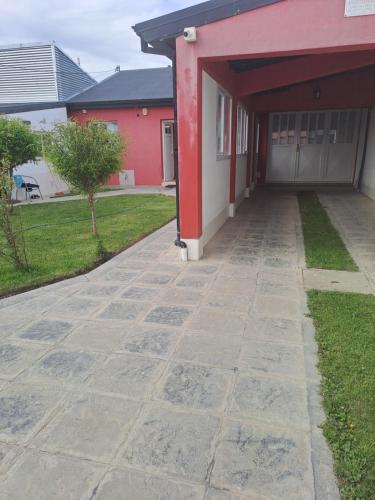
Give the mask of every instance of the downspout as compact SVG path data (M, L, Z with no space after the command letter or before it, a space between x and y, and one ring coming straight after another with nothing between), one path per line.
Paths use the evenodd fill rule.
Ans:
M176 226L177 232L174 244L180 248L180 253L182 261L187 261L188 257L187 252L187 246L185 242L181 240L180 223L180 207L179 200L180 202L179 190L180 186L179 179L179 163L178 140L178 128L177 97L177 82L176 59L176 53L175 51L172 57L173 91L174 116L173 129L173 149L174 171L176 186Z
M172 63L173 95L174 120L173 123L173 150L174 172L176 187L176 228L177 232L174 244L180 248L180 256L183 261L188 261L188 250L186 242L182 241L180 235L180 207L179 202L180 198L179 194L179 163L178 140L178 131L177 94L177 81L176 58L176 47L173 48L165 42L163 42L157 47L153 47L143 40L142 36L140 34L141 41L141 47L143 52L166 56L171 59Z
M362 181L364 168L365 166L367 149L370 124L371 115L372 109L368 107L367 119L366 124L365 139L363 148L363 152L361 162L359 174L358 178L358 182L357 189L360 190Z

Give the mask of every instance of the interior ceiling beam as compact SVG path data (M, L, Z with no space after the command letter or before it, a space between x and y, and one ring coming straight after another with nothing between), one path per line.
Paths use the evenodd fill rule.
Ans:
M373 65L375 62L375 55L373 51L363 51L361 52L340 53L334 54L312 55L285 62L277 63L257 69L239 73L237 85L237 95L242 96L249 95L268 90L308 81L362 67Z

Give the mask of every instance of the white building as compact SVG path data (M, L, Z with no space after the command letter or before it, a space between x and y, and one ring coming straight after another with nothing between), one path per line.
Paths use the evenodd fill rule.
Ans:
M54 123L61 122L65 122L67 118L66 108L64 103L54 102L56 103L37 103L6 105L0 105L0 113L5 115L8 119L19 119L25 122L35 131L48 131L53 127ZM68 186L59 176L55 175L51 169L42 159L35 163L29 162L18 167L14 170L14 174L32 177L35 178L40 187L41 192L43 197L48 197L58 192L65 192L69 190ZM25 190L23 189L16 192L14 189L13 198L17 195L18 199L25 199Z

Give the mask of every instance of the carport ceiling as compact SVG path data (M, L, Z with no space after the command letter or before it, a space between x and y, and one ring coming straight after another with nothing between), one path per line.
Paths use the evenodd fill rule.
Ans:
M323 77L311 79L302 82L298 82L294 84L282 86L255 93L254 92L254 96L270 95L271 94L284 92L284 91L293 89L294 87L298 87L299 85L314 82L319 83L336 78L339 76L344 77L349 75L363 72L367 72L370 69L375 69L375 65L368 65L363 67L348 71L337 73Z
M278 63L300 58L302 56L287 56L283 57L265 58L252 59L230 60L228 63L231 69L236 72L243 72L267 66Z

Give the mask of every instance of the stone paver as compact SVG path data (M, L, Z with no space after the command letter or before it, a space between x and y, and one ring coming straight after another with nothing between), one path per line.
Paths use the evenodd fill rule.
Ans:
M74 458L48 454L35 450L27 450L14 465L7 476L1 482L1 495L8 500L33 499L43 500L60 499L74 499L89 500L96 485L104 472L103 467L87 461L78 460Z
M178 345L174 354L174 358L193 362L197 362L206 365L216 366L224 368L235 369L238 365L241 346L241 339L236 337L209 335L198 335L187 331Z
M55 388L46 389L39 387L33 387L23 384L13 384L2 389L0 393L0 441L19 444L23 444L40 428L62 398L62 393Z
M141 326L135 330L130 330L121 344L120 349L132 353L147 354L164 358L169 356L175 347L177 340L181 334L178 330L174 328L150 326L147 325Z
M367 294L375 293L375 287L371 285L370 280L366 278L365 274L358 272L335 271L318 269L303 269L303 275L304 287L307 289L314 289L330 291L347 292ZM374 253L375 251L375 244L374 246Z
M207 367L196 365L179 363L171 365L167 372L161 389L158 395L160 399L169 402L174 405L206 410L224 410L226 404L227 394L231 380L231 374L223 370L217 368Z
M45 346L37 345L27 345L14 342L5 342L0 344L0 377L4 379L13 379L27 368L33 364L33 362L46 352L47 348Z
M114 324L104 325L102 321L88 321L83 323L78 327L62 342L63 347L68 347L72 349L79 349L84 350L89 346L91 351L101 351L106 353L120 349L121 343L127 329L121 324Z
M67 335L72 329L74 325L70 323L65 321L60 321L42 320L36 322L28 327L23 331L20 332L18 336L20 339L29 340L33 340L39 342L46 342L54 344L54 343Z
M195 481L203 481L206 477L212 458L212 446L214 438L219 428L219 419L214 417L154 408L150 408L138 423L131 439L126 443L124 451L120 454L119 463L130 465L150 471L167 473L174 477Z
M142 399L152 391L153 384L160 374L164 366L162 361L155 359L148 359L144 357L123 354L110 356L101 370L93 376L89 386L98 390L120 395Z
M176 482L166 478L161 478L132 470L112 469L105 476L95 497L96 500L116 500L127 499L148 500L152 499L159 500L169 499L188 500L199 500L203 498L204 494L204 487L202 486Z
M119 445L121 444L138 413L141 404L123 399L90 393L74 397L66 403L64 410L38 434L33 444L42 450L56 453L69 454L106 463L110 461Z
M240 374L238 378L234 389L232 403L229 414L235 417L254 418L280 425L298 427L306 429L308 425L307 402L306 391L304 386L290 381L279 380L278 378L272 378L246 374Z
M158 306L153 309L146 317L145 321L148 322L161 324L178 326L182 326L186 319L190 316L191 312L189 309L183 307L175 306Z
M103 357L99 354L86 352L81 350L55 349L49 352L32 367L21 375L22 382L31 379L35 382L55 383L81 383L85 381L93 370L96 364L98 364Z
M62 499L119 500L125 498L143 500L267 500L325 498L338 499L330 454L319 427L324 417L317 391L319 383L314 333L304 314L306 308L301 268L301 233L296 194L276 191L255 194L241 206L237 216L226 223L207 246L203 261L182 263L173 244L175 228L172 222L90 273L0 301L0 496L8 499ZM362 231L359 242L364 253L368 251Z
M118 301L114 302L111 302L101 313L98 317L102 319L122 320L123 321L135 320L141 313L146 311L150 306L146 303L141 302L125 301Z
M309 450L310 446L308 436L297 431L283 430L258 424L251 424L247 422L234 422L228 421L222 431L216 452L215 462L212 473L212 482L213 486L230 489L247 494L265 495L280 498L299 498L309 500L314 498Z
M240 370L247 371L258 370L264 373L271 373L281 375L286 375L292 378L304 379L304 359L302 346L272 342L260 342L256 340L251 340L243 343L239 364Z

